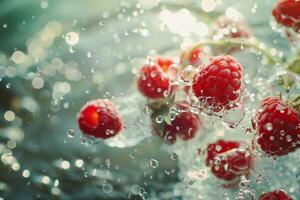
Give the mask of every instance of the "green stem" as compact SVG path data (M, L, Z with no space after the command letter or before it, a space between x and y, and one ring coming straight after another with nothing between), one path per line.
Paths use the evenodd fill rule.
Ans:
M198 42L188 49L185 57L182 63L183 63L183 66L187 66L188 65L188 61L191 53L194 49L204 46L206 46L227 47L242 46L245 48L252 48L256 50L261 52L267 60L267 62L271 64L275 64L283 61L279 59L278 59L274 56L271 53L268 49L269 48L264 48L260 46L258 42L247 39L243 39L227 38L229 39L224 39L216 41L212 40L202 41Z
M297 103L298 100L299 102L300 98L300 93L299 95L293 98L289 101L289 104Z
M300 112L300 100L299 102L300 98L300 93L299 95L295 97L288 101L288 104L295 109Z
M290 84L291 86L289 79L289 74L281 76L283 85L285 90L287 91L285 92L289 92L290 88Z
M300 74L300 56L299 54L295 54L297 55L289 61L286 65L286 67L288 70L298 74Z

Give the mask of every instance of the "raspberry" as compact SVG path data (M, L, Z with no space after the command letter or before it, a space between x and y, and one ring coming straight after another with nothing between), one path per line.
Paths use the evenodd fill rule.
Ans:
M228 141L220 140L216 142L208 145L207 149L207 153L206 164L207 166L211 167L211 171L213 175L221 179L225 180L230 181L242 175L248 174L250 169L251 165L252 158L249 150L239 150L241 143L236 141Z
M290 27L294 29L296 33L297 32L300 32L300 1L298 0L279 0L275 5L272 11L272 14L277 22L278 23L286 27Z
M220 112L223 108L227 109L231 108L231 103L235 103L240 99L240 95L243 89L242 84L242 67L233 57L229 56L218 56L210 59L210 61L201 65L195 75L193 79L192 88L194 95L199 99L203 106L205 108L214 112Z
M299 147L299 139L298 135L300 135L300 114L296 110L280 99L276 97L269 97L261 100L261 108L256 114L253 120L253 126L257 132L257 142L265 153L270 156L282 156L294 151Z
M197 48L193 49L190 53L189 58L188 60L190 65L194 65L195 66L199 64L200 64L202 55L202 52L200 48ZM181 61L185 60L186 52L187 51L183 51L181 58Z
M264 193L259 197L259 200L292 200L292 198L288 196L285 192L280 190L281 191L276 190L275 191Z
M178 112L178 113L175 117L169 124L166 121L163 125L163 127L159 127L159 125L155 122L153 122L153 126L155 134L159 135L162 139L166 140L169 144L174 144L177 139L177 137L185 141L194 138L194 137L198 131L200 126L200 121L199 117L188 110L188 106L189 105L184 102L177 102L176 104L176 108Z
M93 136L97 138L101 138L106 139L114 136L120 132L122 128L122 122L117 110L117 109L113 103L106 99L97 99L86 103L80 111L77 118L78 124L82 132L88 135Z
M137 80L137 87L141 94L150 99L157 99L164 98L170 93L169 91L170 87L169 78L165 72L169 69L170 65L173 64L173 61L169 59L163 58L158 58L154 63L151 61L141 67L138 79Z
M250 35L249 27L248 27L240 20L230 19L232 18L227 17L224 15L220 16L219 16L215 23L215 31L216 29L215 37L218 37L218 39L225 38L249 38L251 34Z

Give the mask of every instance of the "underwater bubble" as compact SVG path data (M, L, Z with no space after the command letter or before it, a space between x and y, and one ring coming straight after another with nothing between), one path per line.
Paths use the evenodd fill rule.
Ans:
M103 191L106 193L111 193L113 190L113 186L112 185L108 183L104 183L102 186Z
M84 161L81 159L77 159L75 162L76 167L80 168L84 165Z
M170 157L172 160L176 160L178 157L178 155L174 152L172 153L171 153Z
M163 122L164 119L163 118L160 114L159 116L158 116L155 118L157 123L159 124Z
M15 118L15 113L14 112L9 110L10 111L6 111L4 114L4 119L10 122L14 120Z
M71 31L72 32L68 32L65 37L65 40L67 44L72 45L76 45L79 41L79 34L75 32Z
M24 178L28 178L30 175L30 171L26 169L24 171L23 169L22 175Z
M157 168L159 164L159 162L158 161L154 159L150 159L149 162L149 166L153 168Z
M68 134L66 135L70 138L73 138L75 135L75 131L73 129L69 129L66 134Z

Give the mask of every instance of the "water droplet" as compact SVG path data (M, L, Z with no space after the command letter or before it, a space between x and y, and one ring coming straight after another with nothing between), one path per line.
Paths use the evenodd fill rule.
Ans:
M178 157L178 155L174 152L172 153L171 153L170 157L172 160L176 160Z
M153 168L157 168L159 164L159 162L158 161L154 159L150 159L149 162L149 166Z
M268 131L272 131L273 129L273 127L272 123L269 122L265 124L264 129Z
M160 115L156 117L156 122L159 124L163 122L163 117Z
M105 132L106 135L113 135L114 133L114 131L109 129L108 128Z
M216 145L215 148L215 149L217 152L221 151L222 147L220 145Z
M88 51L87 53L87 57L90 58L92 57L92 52Z
M65 37L65 40L67 44L72 45L76 45L79 41L79 34L75 32L68 32Z
M106 162L107 168L110 168L111 163L110 159L106 159L105 164Z
M164 90L163 92L163 96L166 97L168 97L170 95L170 91L168 90Z
M75 135L75 131L73 129L69 129L66 134L68 134L66 135L70 138L73 138Z
M287 135L286 138L287 142L291 142L292 140L292 139L291 135Z
M12 88L11 87L11 83L8 83L4 86L8 89Z
M189 66L185 67L181 73L181 77L184 82L186 82L187 80L187 82L191 81L195 73L195 68L191 65L187 65Z
M85 144L87 140L86 137L83 136L80 138L81 144Z
M83 174L84 178L90 177L89 176L89 174L86 170Z
M113 186L112 185L108 183L104 183L102 186L103 191L106 193L111 193L113 190Z

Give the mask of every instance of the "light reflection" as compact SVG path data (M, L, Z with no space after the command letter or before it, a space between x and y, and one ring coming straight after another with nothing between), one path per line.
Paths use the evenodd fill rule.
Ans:
M186 9L181 9L177 12L174 12L174 13L168 10L164 10L160 12L159 17L162 23L163 28L164 27L166 26L170 32L178 34L183 37L188 37L194 34L198 35L200 37L205 37L208 33L208 29L207 25L202 22L198 22L194 16Z

